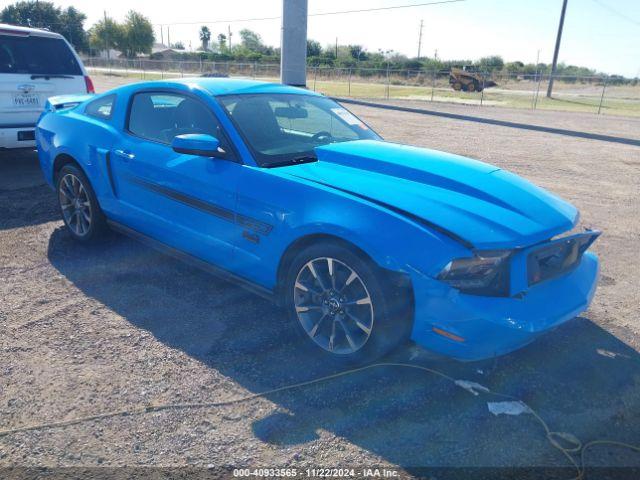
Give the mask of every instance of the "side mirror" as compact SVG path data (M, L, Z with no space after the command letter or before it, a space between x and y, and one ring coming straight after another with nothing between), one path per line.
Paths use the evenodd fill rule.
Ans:
M204 134L183 134L175 137L174 138L171 144L172 149L177 153L211 157L221 156L223 153L219 148L220 143L218 139L210 135Z

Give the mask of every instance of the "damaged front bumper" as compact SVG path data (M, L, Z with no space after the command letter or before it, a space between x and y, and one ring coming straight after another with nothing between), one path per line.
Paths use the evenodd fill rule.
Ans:
M526 345L544 333L575 317L588 308L596 289L600 263L594 253L585 251L570 269L561 275L535 282L527 270L531 251L540 247L536 246L519 252L514 260L512 274L511 297L493 297L464 294L444 283L415 271L411 274L415 298L415 315L411 339L425 348L444 355L467 361L486 359L508 353ZM578 235L593 235L597 236L597 232Z

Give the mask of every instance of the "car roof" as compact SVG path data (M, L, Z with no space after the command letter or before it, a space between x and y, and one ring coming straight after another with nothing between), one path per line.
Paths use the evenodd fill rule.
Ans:
M5 34L21 36L29 36L33 35L36 36L53 37L58 38L62 37L60 34L46 30L42 29L32 28L13 25L0 23L0 34Z
M198 87L206 91L213 96L241 94L252 94L271 93L311 95L322 96L318 93L304 88L294 87L277 83L268 82L249 79L229 78L220 78L192 77L190 78L170 79L136 84L138 88L159 87L171 87L177 84L181 84L191 88Z

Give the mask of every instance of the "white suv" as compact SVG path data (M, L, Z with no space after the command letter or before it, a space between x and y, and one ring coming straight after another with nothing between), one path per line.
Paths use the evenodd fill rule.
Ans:
M80 59L72 47L61 35L44 30L0 24L0 149L13 148L31 148L35 146L34 135L35 124L44 108L47 98L63 94L94 93L93 85Z

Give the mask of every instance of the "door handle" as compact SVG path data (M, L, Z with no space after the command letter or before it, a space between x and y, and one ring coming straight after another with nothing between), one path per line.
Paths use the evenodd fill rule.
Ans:
M114 150L114 154L128 161L135 159L135 155L132 153L123 150L117 149L118 150Z

